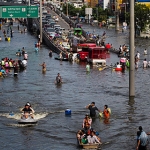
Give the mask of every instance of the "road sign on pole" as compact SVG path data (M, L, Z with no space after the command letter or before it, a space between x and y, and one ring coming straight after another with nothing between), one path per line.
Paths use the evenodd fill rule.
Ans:
M2 6L2 18L25 18L27 13L27 7L25 6Z
M3 6L1 7L0 8L0 18L38 18L38 6Z
M38 10L38 6L27 6L27 18L37 18L38 16L39 11Z

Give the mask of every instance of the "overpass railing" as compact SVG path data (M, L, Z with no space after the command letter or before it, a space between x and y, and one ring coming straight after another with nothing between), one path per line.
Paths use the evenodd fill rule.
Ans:
M61 52L62 52L64 57L66 57L66 53L58 47L57 48L57 44L56 46L54 42L53 44L53 42L50 38L48 34L43 30L42 33L43 39L48 47L50 47L50 49L54 52L58 54ZM34 19L34 23L36 24L38 29L40 30L40 24L38 20L39 19Z
M59 10L56 8L55 9L55 13L58 13L56 14L60 16L60 14L62 18L69 24L71 23L72 27L75 28L76 26L75 22L69 18ZM82 29L82 34L86 39L87 37L86 31ZM50 6L52 6L52 4L47 4L48 7L51 8Z

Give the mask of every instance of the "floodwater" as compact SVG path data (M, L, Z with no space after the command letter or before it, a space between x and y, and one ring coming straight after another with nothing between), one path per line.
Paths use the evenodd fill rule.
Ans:
M129 72L127 69L124 73L120 72L116 72L110 69L106 69L100 72L97 67L91 67L91 72L87 74L85 68L85 63L80 64L67 62L63 61L61 66L59 61L54 59L54 53L52 58L49 58L48 54L50 49L44 45L42 45L38 53L34 51L34 44L37 40L34 36L29 33L22 34L18 32L16 27L13 27L14 32L14 36L10 42L4 41L4 40L0 42L0 58L7 57L15 59L19 58L14 54L20 49L25 48L29 56L27 69L19 73L17 78L14 78L11 70L6 78L0 78L0 122L0 150L23 150L27 149L34 150L78 150L75 133L82 127L82 121L85 115L89 111L84 107L94 100L98 109L103 110L104 105L106 104L111 108L112 112L111 117L108 124L98 117L92 122L92 127L99 132L101 139L103 143L101 147L104 150L134 150L136 147L136 132L139 125L142 125L146 132L150 131L149 112L149 102L150 69L142 69L142 59L144 59L143 51L146 47L149 51L149 40L144 40L138 39L136 42L136 49L141 52L141 61L139 69L135 71L135 77L136 95L134 100L129 100L128 96L129 90ZM35 111L35 117L38 121L37 125L31 126L19 125L18 121L20 117L20 110L28 100L31 104ZM120 44L128 44L128 38L126 33L117 33L113 30L105 30L108 36L107 40L118 48ZM106 59L108 65L116 63L120 59L114 54L110 54L110 57ZM60 87L54 84L56 75L59 72L63 79L63 83ZM44 75L42 72L42 68L38 65L45 61L48 69ZM72 115L70 116L65 116L65 109L71 109ZM102 34L105 29L94 29L98 34ZM0 34L3 38L1 31Z

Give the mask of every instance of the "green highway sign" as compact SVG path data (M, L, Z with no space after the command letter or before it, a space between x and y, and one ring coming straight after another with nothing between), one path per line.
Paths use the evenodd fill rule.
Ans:
M37 18L38 16L38 11L39 13L38 9L38 6L27 6L27 18Z
M2 18L22 18L26 17L27 11L27 10L26 6L2 6L2 13L1 11L2 15Z
M0 18L37 18L38 16L38 6L4 6L0 7Z

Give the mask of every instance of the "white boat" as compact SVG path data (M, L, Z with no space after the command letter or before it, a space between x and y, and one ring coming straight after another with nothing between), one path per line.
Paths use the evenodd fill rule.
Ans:
M28 118L22 117L18 122L18 124L36 124L37 122L37 120L32 118L30 115Z

